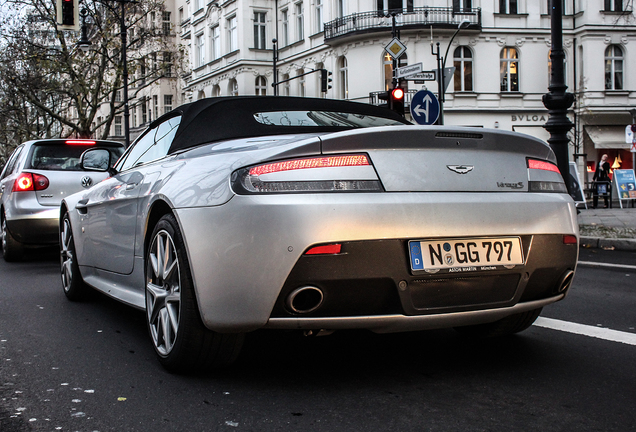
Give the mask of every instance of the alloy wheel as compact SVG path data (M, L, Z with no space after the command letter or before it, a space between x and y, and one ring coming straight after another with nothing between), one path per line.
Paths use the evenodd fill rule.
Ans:
M146 277L146 301L147 317L152 338L158 353L163 356L169 355L176 341L179 326L181 298L181 284L179 264L174 242L170 234L165 229L156 233L149 250Z
M72 269L74 257L73 238L69 220L64 218L62 228L60 234L60 248L61 270L61 276L64 290L67 292L71 289L73 278L73 274Z

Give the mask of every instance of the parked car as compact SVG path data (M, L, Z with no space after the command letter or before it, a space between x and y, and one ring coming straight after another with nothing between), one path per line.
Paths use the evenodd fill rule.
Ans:
M107 151L93 148L84 154L82 167L111 173L111 178L62 200L60 219L62 279L65 295L72 300L81 299L88 285L120 301L146 311L147 324L159 361L170 371L186 371L231 363L237 357L245 333L264 328L308 331L355 329L389 332L454 327L466 333L484 336L516 333L530 326L545 306L564 298L571 284L578 258L576 209L556 165L555 156L546 142L518 133L473 128L414 126L386 109L358 103L310 98L246 96L204 99L180 107L153 122L110 170Z
M108 173L94 172L87 173L80 166L80 155L89 148L102 148L108 152L113 162L124 152L124 146L119 142L72 139L45 139L25 142L17 147L7 161L0 175L0 215L3 257L7 262L20 259L26 246L55 245L59 240L59 209L61 200L71 194L88 187L108 177Z

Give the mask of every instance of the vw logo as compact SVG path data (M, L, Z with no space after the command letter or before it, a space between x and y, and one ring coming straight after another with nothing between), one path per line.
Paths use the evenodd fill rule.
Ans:
M81 185L85 188L87 188L91 186L92 184L92 179L88 176L86 176L81 179Z
M447 165L448 169L459 174L464 174L468 173L474 169L474 166L458 165Z

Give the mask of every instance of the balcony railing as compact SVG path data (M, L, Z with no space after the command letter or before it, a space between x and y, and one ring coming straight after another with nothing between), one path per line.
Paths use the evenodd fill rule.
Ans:
M353 14L325 23L324 28L325 41L351 34L382 31L386 31L392 29L392 13L395 13L396 28L400 29L417 28L432 26L436 28L444 28L453 29L467 19L470 23L467 29L481 29L481 8L465 8L458 10L451 7L421 7L410 10L398 10L366 12Z

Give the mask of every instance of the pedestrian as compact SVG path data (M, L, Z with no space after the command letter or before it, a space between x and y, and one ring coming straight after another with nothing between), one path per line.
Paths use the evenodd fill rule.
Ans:
M593 195L593 208L596 208L598 203L598 195L603 193L604 203L604 207L607 208L608 206L608 197L611 193L610 188L610 177L609 179L610 164L607 162L608 156L607 154L603 154L601 159L597 165L593 178L595 185L596 189Z

